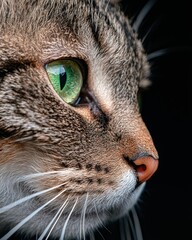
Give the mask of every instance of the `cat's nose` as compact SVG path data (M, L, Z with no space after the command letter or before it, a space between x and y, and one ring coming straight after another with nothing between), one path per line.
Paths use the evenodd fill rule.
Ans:
M147 180L154 174L158 167L159 162L158 159L154 159L153 157L149 156L143 156L145 157L140 157L134 160L133 163L134 168L137 174L138 180L141 183L146 181Z

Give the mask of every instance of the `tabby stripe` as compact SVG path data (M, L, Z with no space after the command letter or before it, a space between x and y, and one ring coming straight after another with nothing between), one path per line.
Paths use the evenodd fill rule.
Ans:
M12 136L16 134L16 131L8 131L0 129L0 139L10 138Z
M12 60L7 60L1 64L0 69L0 79L5 77L6 75L14 73L16 70L25 69L26 69L27 66L32 65L32 61L28 60L25 60L21 62L16 60L10 59Z
M93 15L91 15L91 10L90 13L88 17L88 19L90 26L95 42L99 48L100 49L102 49L102 39L100 39L100 32L102 31L97 24L97 26L96 26L98 19L94 19L92 22L92 16L96 13L98 18L104 18L105 22L110 30L114 32L116 35L116 28L113 27L115 26L110 23L113 21L110 21L110 15L103 11L105 9L101 9L97 2L93 0L90 4L90 0L83 0L84 4L91 7L90 5L92 2L92 5L95 11L94 11ZM106 2L106 4L111 4L108 2ZM96 21L96 25L95 23Z

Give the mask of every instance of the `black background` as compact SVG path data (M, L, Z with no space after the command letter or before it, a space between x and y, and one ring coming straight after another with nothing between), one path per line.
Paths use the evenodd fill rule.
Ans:
M152 85L150 89L143 93L142 114L147 126L150 131L157 149L159 153L160 161L159 169L151 179L147 182L147 194L144 195L139 214L140 217L144 240L163 240L192 239L192 194L191 178L192 174L191 139L191 114L189 110L190 94L191 88L189 84L192 77L192 13L190 5L190 1L158 0L145 1L139 0L123 1L123 9L132 20L132 25L146 5L154 3L152 7L145 16L138 30L139 37L144 40L144 48L148 54L151 65L151 77Z

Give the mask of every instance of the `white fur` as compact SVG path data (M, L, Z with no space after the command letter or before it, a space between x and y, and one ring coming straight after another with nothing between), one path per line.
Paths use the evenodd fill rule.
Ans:
M76 204L74 198L70 200L70 196L67 206L63 211L63 215L59 219L52 232L52 236L59 238L67 218L71 215L67 222L65 236L67 240L70 237L78 237L81 231L85 234L94 230L103 223L105 224L108 221L112 219L118 218L127 213L134 205L142 190L144 185L141 185L135 192L134 190L136 183L136 179L133 171L130 170L120 176L119 175L118 184L114 189L110 189L99 195L93 195L89 194L89 198L84 195L76 199ZM43 202L38 206L33 198L18 205L3 213L1 213L1 209L0 207L1 220L3 218L4 223L8 222L12 223L12 227L14 227L18 224L18 220L26 222L19 230L33 234L35 231L39 237L52 220L59 209L66 199L62 199L61 194L58 198L60 203L57 207L57 210L51 209L51 204L47 204L47 207L50 207L49 214L42 209L41 211L36 209L43 207L41 206L47 203ZM15 200L22 199L25 195L20 189L18 184L16 184L22 175L31 174L32 168L28 167L15 168L14 164L9 164L1 166L0 175L0 192L1 198L0 205L1 207ZM26 221L35 210L38 213L32 217L30 221ZM82 218L82 208L85 211L83 221ZM55 199L49 201L55 204ZM58 176L62 177L61 171ZM73 207L75 208L70 214L70 212ZM23 178L27 182L28 178ZM84 206L86 201L86 210ZM70 175L70 170L68 172ZM1 239L5 240L6 238Z

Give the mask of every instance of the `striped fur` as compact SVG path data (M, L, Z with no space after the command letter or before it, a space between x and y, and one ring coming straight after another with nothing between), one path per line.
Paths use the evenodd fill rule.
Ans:
M20 239L22 235L26 239L31 239L36 236L45 240L44 233L49 225L46 235L50 234L53 239L91 238L96 229L112 220L121 218L133 207L140 195L144 186L138 182L137 170L131 162L140 157L151 156L156 159L158 158L152 139L140 115L137 99L139 85L146 81L149 72L149 68L144 51L141 44L126 18L115 3L103 0L5 0L1 0L0 5L0 239ZM59 98L50 83L44 65L56 59L78 59L85 73L84 88L88 100L85 105L77 107L68 105Z

